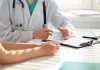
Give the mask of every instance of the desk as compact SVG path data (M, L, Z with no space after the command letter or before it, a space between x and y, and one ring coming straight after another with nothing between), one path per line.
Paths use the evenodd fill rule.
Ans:
M0 66L0 70L58 70L63 61L69 61L84 62L91 62L100 63L100 44L96 44L98 45L95 45L91 47L87 47L79 49L75 49L67 47L63 47L62 45L58 53L54 56L49 56L41 57L26 61L21 63L15 64L4 66ZM77 36L88 35L96 35L100 36L100 29L77 29L77 33L76 34ZM31 43L34 41L30 41Z

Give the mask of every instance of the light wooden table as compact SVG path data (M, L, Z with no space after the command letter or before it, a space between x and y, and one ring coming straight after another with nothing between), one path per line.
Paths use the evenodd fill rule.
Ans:
M87 47L79 49L75 49L67 47L63 47L62 45L58 53L54 56L49 56L41 57L26 61L21 63L9 65L4 66L0 66L0 70L58 70L61 65L63 61L68 61L83 62L91 62L100 63L100 44L95 45L90 47ZM97 36L95 35L100 36L100 29L77 29L76 35L79 36L88 35L95 36ZM34 41L37 42L39 43L39 42L38 40ZM32 43L33 41L29 41Z

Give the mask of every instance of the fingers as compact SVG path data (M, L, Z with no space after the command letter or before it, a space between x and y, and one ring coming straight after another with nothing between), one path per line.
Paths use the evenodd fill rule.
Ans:
M53 41L49 42L52 46L53 45L55 50L58 50L60 47L60 43L56 42L51 42Z
M48 43L40 44L44 47L40 47L44 49L43 52L44 50L44 55L55 55L58 51L60 47L57 43L51 42L46 42Z
M48 36L53 34L50 32L44 32L46 36L47 34Z
M39 36L43 39L46 39L50 36L48 35L53 35L50 33L44 32L46 33L44 33L41 35Z
M44 30L43 28L43 34L41 34L41 38L43 39L47 39L49 35L52 35L53 31L49 29L45 28Z
M64 39L67 40L72 37L70 36L70 34L69 36L65 36Z
M60 47L60 43L51 41L50 41L46 43L51 45L56 49Z
M67 29L60 27L58 27L58 28L62 34L65 40L69 39L70 37L70 33L68 29L66 28Z
M57 44L55 45L60 45L60 43L56 41L48 41L48 43Z
M49 29L45 28L44 31L53 33L53 31Z

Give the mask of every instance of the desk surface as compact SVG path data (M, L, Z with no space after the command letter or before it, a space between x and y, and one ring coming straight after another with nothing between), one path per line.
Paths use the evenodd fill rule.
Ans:
M90 47L87 47L79 49L75 49L67 47L64 47L62 46L59 52L54 56L48 56L37 58L27 61L21 63L15 64L4 66L0 66L0 70L58 70L63 61L69 61L84 62L88 62L92 63L90 62L100 63L100 46L99 46L100 44L95 45ZM95 35L100 36L100 29L78 29L76 34L77 36L88 35L94 36ZM32 40L31 42L33 42Z

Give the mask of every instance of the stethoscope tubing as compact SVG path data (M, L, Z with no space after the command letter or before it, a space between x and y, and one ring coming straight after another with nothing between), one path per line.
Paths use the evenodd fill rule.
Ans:
M18 1L22 4L22 8L24 8L24 3L20 0ZM13 8L15 8L15 0L13 0Z
M44 23L42 27L45 28L46 28L46 22L47 24L46 17L46 11L45 0L43 3L43 13L44 19ZM16 1L15 3L16 0L13 0L13 5L12 6L15 10L16 5ZM21 3L22 7L22 10L24 7L24 3L20 0L18 1ZM18 27L22 27L23 26L24 22L23 23L23 24L15 25ZM24 13L23 15L23 20L24 20ZM25 11L23 11L23 12L24 12Z

